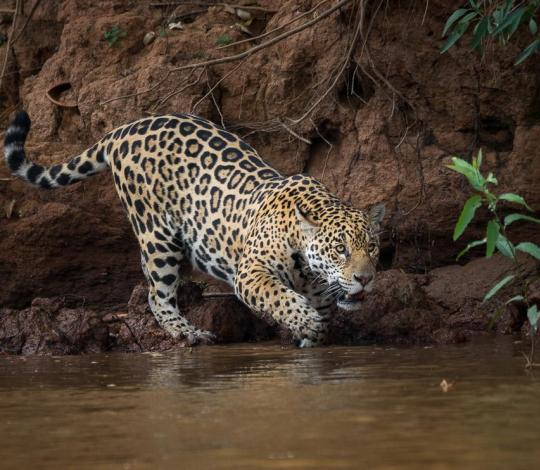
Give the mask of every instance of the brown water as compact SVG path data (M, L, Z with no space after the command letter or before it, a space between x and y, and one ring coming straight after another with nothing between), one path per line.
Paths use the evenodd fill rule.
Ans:
M80 468L285 469L357 469L480 468L523 469L540 468L540 375L524 372L520 346L506 340L439 348L391 349L368 347L315 349L311 350L283 349L276 345L253 345L202 348L170 354L103 355L70 357L0 357L0 468ZM456 384L445 394L438 385L442 379Z

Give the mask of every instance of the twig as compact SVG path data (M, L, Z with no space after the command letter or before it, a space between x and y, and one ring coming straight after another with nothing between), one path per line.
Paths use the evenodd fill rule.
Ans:
M324 179L325 172L331 151L333 150L333 146L331 142L330 142L319 132L318 127L313 120L314 119L310 119L315 129L315 130L319 136L329 147L329 148L326 155L323 167L321 177L321 181L325 180Z
M15 43L21 36L31 19L41 1L42 0L35 0L35 2L31 9L29 14L25 22L15 38L13 39L12 43Z
M358 7L360 12L358 16L359 16L352 39L345 57L339 71L335 76L332 82L325 92L315 101L301 117L291 121L292 124L297 125L310 115L317 106L324 100L337 84L349 63L355 49L356 44L361 35L362 26L364 21L364 3L362 0Z
M312 143L311 140L308 139L303 137L297 133L295 132L288 126L283 122L278 120L279 124L288 132L295 137L301 141L309 145L313 144Z
M209 77L208 72L208 68L205 68L206 74L207 84L210 88L208 93L209 93L213 103L220 117L220 122L222 127L225 128L224 118L220 108L212 91L216 88L214 87L210 87Z
M342 0L333 7L320 14L317 18L307 22L302 25L279 35L272 39L251 48L241 53L217 59L210 60L193 64L189 64L182 66L170 69L170 71L178 71L231 62L242 59L273 45L288 37L300 32L321 21L345 5L351 2L351 0Z
M198 83L201 77L205 70L204 68L199 74L193 81L186 84L179 89L175 90L176 91L171 92L162 99L156 104L151 109L156 110L172 97L177 95L177 94L181 93L190 87ZM193 69L183 82L184 84L193 74L194 70Z
M210 88L208 92L204 95L192 106L191 111L191 112L195 112L196 109L200 104L203 100L213 93L213 92L219 85L221 83L229 76L237 70L244 62L245 61L241 61L234 67L222 77Z
M204 6L208 7L217 6L227 6L232 8L236 8L240 9L247 10L259 11L267 13L276 13L278 10L263 8L265 7L254 6L238 5L218 2L214 3L204 2L156 2L149 5L155 7L182 6L184 5L199 6Z
M5 50L5 54L1 72L0 75L0 88L1 88L3 80L6 70L11 50L12 43L12 39L15 31L16 23L22 0L16 0L15 10L14 15L12 21L12 26L9 35Z
M428 10L429 4L429 0L426 0L426 4L424 12L421 23L423 25L425 21Z
M213 299L236 297L236 294L233 292L223 292L217 293L202 293L202 298L209 299Z
M288 26L305 17L308 16L318 9L323 4L328 2L328 0L323 0L314 7L308 11L273 29L257 36L252 37L221 46L217 48L219 50L239 45L245 43L254 41L268 36L278 31L283 29Z

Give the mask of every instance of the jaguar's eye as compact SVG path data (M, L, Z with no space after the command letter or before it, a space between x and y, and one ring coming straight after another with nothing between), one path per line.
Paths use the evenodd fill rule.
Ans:
M335 247L336 252L341 255L345 254L346 252L346 248L344 244L337 244Z
M370 242L368 245L368 251L371 252L376 251L377 247L377 244L374 242Z

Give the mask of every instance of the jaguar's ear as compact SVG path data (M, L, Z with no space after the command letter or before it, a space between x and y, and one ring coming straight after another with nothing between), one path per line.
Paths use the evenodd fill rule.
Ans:
M302 210L297 203L295 206L295 213L300 225L301 229L307 237L311 237L315 235L318 230L320 226L316 222L311 219L307 213Z
M371 207L369 211L369 215L371 223L374 227L380 227L380 226L385 214L385 205L383 204L378 204L372 207Z

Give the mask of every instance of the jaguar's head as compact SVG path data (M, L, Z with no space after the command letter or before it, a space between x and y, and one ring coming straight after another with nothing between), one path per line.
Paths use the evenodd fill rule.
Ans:
M329 284L325 294L336 298L338 307L351 311L358 309L365 295L373 290L377 262L379 254L379 237L380 225L385 213L384 204L373 206L369 212L360 211L344 204L337 204L325 209L322 214L311 216L296 205L296 215L305 239L304 254L312 271L323 281Z

